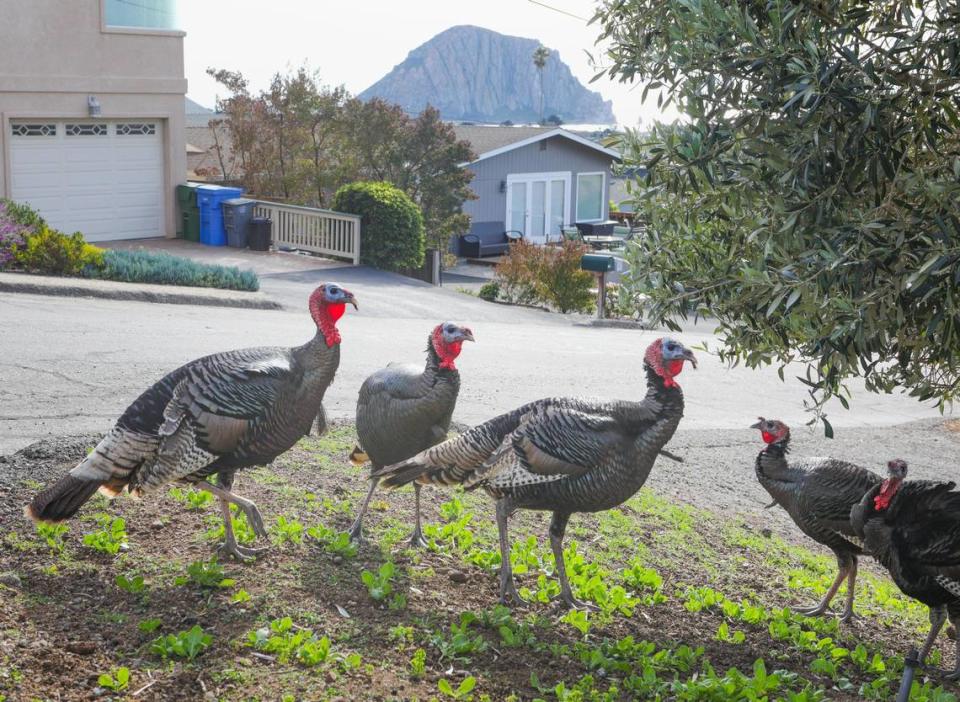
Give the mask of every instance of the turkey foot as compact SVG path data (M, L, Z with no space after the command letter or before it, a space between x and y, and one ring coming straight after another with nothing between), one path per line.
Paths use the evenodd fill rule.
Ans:
M851 574L850 567L842 564L834 581L820 602L815 605L804 607L798 607L790 608L796 613L811 617L820 616L827 612L830 604L832 600L844 579L851 575L850 587L848 592L847 605L843 615L852 614L852 607L853 579L855 579L855 569Z
M551 600L562 603L566 609L573 609L585 611L600 611L600 607L590 602L582 601L576 598L569 592L566 593L562 592L557 596Z
M371 479L370 486L367 495L353 524L348 532L351 542L358 543L362 541L362 521L367 511L369 504L379 482L377 479Z
M508 607L521 606L524 604L515 586L511 575L506 581L501 578L499 603Z
M241 546L234 540L225 541L218 549L218 555L221 557L232 557L239 561L246 563L250 562L260 555L269 550L269 547L253 548Z
M409 543L410 547L415 548L425 548L429 545L424 537L419 522L415 528L411 536Z
M258 509L252 501L237 496L223 488L211 485L205 482L200 482L197 486L210 492L219 498L224 522L225 540L219 551L220 555L231 556L245 562L264 552L267 548L252 548L239 546L235 538L229 504L234 503L243 512L255 535L265 539L269 537Z

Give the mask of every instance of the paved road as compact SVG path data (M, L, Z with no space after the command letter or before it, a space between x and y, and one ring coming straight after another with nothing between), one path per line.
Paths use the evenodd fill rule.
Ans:
M45 436L106 430L132 399L164 373L200 355L247 345L299 345L313 334L312 323L304 310L269 311L0 294L0 454L7 453ZM453 319L471 324L479 342L466 347L459 362L464 382L455 420L473 424L526 401L551 394L579 394L609 398L638 397L643 392L642 353L656 333L575 325L560 316L490 304L450 290L438 290L361 268L339 268L335 277L356 292L362 307L357 314L351 309L340 323L343 339L341 370L327 395L327 409L334 417L350 417L361 380L390 361L421 359L428 331L440 320ZM687 395L686 430L742 428L761 413L802 424L805 388L795 380L780 383L774 370L727 369L715 358L701 353L701 369L681 377ZM936 411L901 396L877 396L855 389L850 413L837 406L831 415L835 427L889 426L916 419L939 417ZM305 300L318 271L285 272L263 287ZM689 345L714 341L708 330L700 327L678 335Z

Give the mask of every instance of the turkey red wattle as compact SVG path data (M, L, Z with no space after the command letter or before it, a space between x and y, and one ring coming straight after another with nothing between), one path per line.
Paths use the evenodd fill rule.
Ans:
M890 503L902 484L902 479L894 477L886 479L881 483L881 488L879 492L874 498L874 508L878 511L884 511L889 507Z
M772 443L777 440L777 436L771 433L766 431L762 431L761 433L763 441L768 444Z
M443 330L442 325L434 329L433 338L433 347L440 360L439 367L446 370L456 370L455 361L461 352L462 344L462 340L447 343L443 336Z
M309 302L310 313L318 329L323 335L328 348L341 343L341 337L335 322L344 315L346 304L342 302L328 302L324 297L323 288L318 288L311 296Z

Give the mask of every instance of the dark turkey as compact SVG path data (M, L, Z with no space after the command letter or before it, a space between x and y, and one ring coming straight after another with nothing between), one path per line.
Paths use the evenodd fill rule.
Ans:
M929 606L931 628L919 656L920 662L924 661L945 621L949 618L954 628L960 630L960 493L953 491L954 482L906 481L907 463L897 458L888 463L889 477L880 484L873 487L851 511L850 522L873 556L886 568L901 592ZM957 657L954 669L947 678L960 679L960 635L955 648Z
M617 506L635 494L646 480L661 448L672 438L684 411L683 395L675 378L681 371L685 360L696 363L693 353L672 339L658 339L648 347L644 359L648 390L642 402L620 401L604 403L572 398L549 398L536 401L490 420L458 436L375 474L391 487L413 482L482 487L495 499L501 551L500 598L502 602L520 602L512 578L506 520L516 509L551 510L550 544L556 560L562 601L572 607L585 606L573 597L565 571L562 542L569 516L576 512L596 512Z
M325 426L322 399L339 365L340 335L335 325L348 303L357 304L352 293L330 282L317 288L309 297L309 310L318 330L312 340L297 348L261 347L231 351L203 357L174 370L138 397L90 454L57 483L38 494L26 509L33 520L56 522L71 517L97 489L113 497L124 489L138 497L174 481L193 483L219 497L227 536L221 552L242 559L257 554L257 550L239 546L234 539L228 503L234 503L243 511L258 537L268 537L255 503L231 493L234 472L240 468L268 464L308 432L315 420L321 432ZM206 480L212 474L219 474L216 487Z
M757 456L755 467L757 479L775 501L769 506L777 504L784 508L803 533L832 550L838 562L838 575L820 602L812 606L796 608L797 612L809 616L819 616L825 612L844 579L848 579L845 609L839 620L846 622L853 617L854 590L859 556L865 553L849 521L850 509L860 501L865 493L881 482L880 476L854 464L831 458L815 458L789 463L785 458L789 450L790 429L780 420L761 419L750 428L759 429L766 446Z
M356 465L371 461L373 473L388 465L397 463L445 440L460 389L460 376L455 364L464 341L474 341L472 330L446 321L433 329L428 338L426 367L392 364L367 377L359 392L356 414L358 442L349 459ZM368 494L350 531L351 539L357 540L361 537L362 521L379 480L372 476ZM415 483L415 525L411 541L412 546L426 545L421 532L420 506L420 484Z

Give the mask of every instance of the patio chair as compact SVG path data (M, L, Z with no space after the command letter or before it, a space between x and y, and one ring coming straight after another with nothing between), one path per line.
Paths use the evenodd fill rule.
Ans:
M577 227L562 227L561 232L564 240L573 241L583 243L584 240L580 231Z

